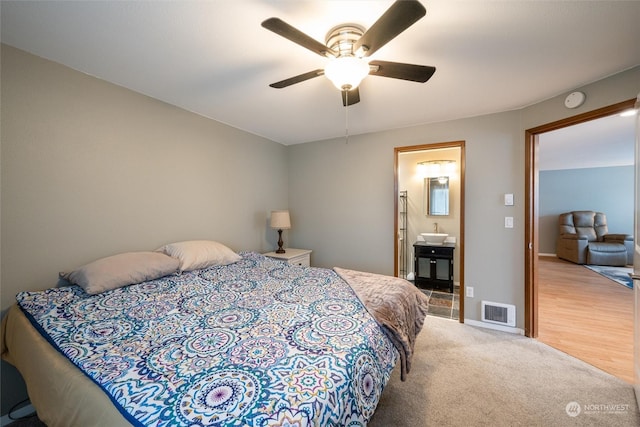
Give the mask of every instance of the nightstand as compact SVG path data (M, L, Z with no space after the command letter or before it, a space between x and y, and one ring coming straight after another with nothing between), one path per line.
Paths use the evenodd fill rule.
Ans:
M271 258L282 260L292 265L296 265L310 267L310 256L313 250L286 248L286 253L279 253L273 252L265 253L264 255Z

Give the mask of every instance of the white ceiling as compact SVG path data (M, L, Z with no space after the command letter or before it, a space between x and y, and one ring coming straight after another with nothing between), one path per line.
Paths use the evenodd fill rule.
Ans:
M339 23L352 22L370 27L391 4L391 0L365 1L242 0L188 1L0 1L2 42L199 114L287 145L344 136L347 116L338 91L323 76L282 89L269 88L270 83L325 66L323 58L267 30L259 23L274 15L323 43L327 31ZM640 1L489 1L423 0L428 14L373 55L376 59L436 66L437 70L431 80L423 84L373 76L367 77L360 87L361 102L348 108L348 128L351 135L522 108L640 64Z
M552 170L589 168L633 165L635 161L635 144L636 116L630 116L624 117L616 114L549 132L539 135L539 151L538 162L539 170Z

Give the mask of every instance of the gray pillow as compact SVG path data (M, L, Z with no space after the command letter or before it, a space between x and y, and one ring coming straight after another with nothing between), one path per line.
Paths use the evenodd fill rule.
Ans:
M123 253L99 259L68 273L60 272L60 277L83 288L87 294L96 294L121 287L159 278L177 272L180 262L176 259L159 252L143 251Z
M180 271L184 272L215 266L227 265L242 260L241 256L223 244L215 241L205 240L193 240L171 243L163 246L157 249L157 251L178 259L180 263Z

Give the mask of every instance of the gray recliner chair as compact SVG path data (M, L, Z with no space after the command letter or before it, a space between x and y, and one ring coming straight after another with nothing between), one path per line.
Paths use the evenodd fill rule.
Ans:
M575 263L582 264L618 266L633 264L633 253L634 249L633 236L626 234L609 234L605 214L592 211L573 211L559 215L559 233L556 252L558 257Z

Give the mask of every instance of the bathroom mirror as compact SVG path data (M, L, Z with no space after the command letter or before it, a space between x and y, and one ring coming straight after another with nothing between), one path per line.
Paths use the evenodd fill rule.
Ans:
M445 216L449 215L449 181L447 177L429 177L424 179L424 194L425 214L431 216Z

